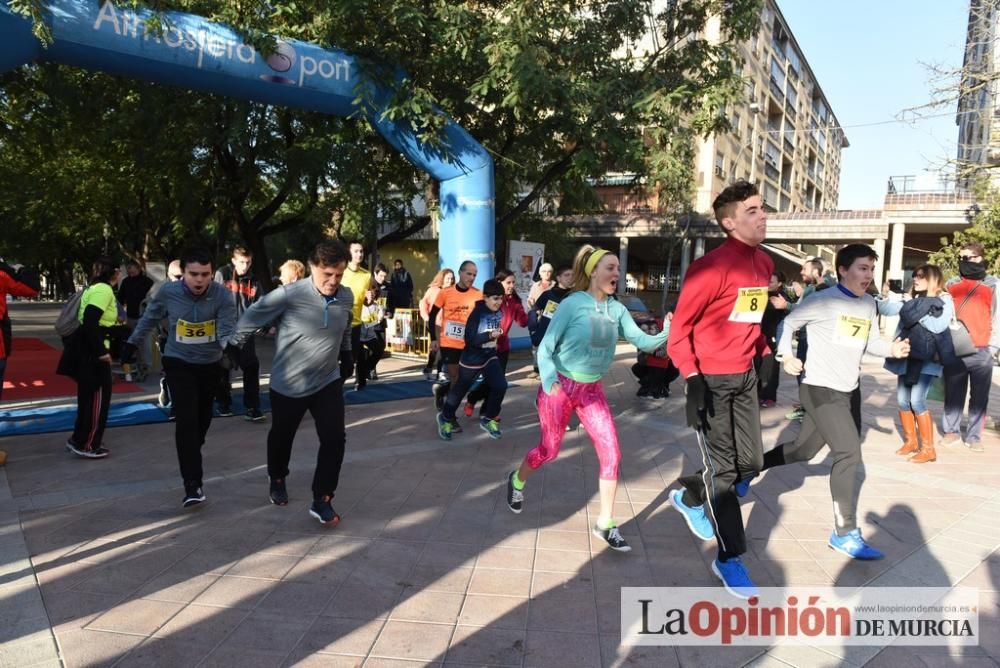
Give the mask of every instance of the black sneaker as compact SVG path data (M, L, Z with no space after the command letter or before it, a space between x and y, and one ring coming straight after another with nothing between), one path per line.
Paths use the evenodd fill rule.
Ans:
M451 430L453 434L458 433L462 433L463 430L457 419L457 417L453 418L451 422L452 428Z
M313 500L309 513L320 522L324 526L334 527L338 525L340 521L340 516L336 513L331 504L332 496L328 495L325 495Z
M617 526L606 529L602 529L596 524L593 529L594 535L605 540L611 549L622 552L630 552L631 548L622 536Z
M108 449L101 446L94 448L85 448L76 444L71 440L66 440L66 449L73 454L82 458L97 459L106 457L110 454Z
M507 479L507 503L508 507L513 513L518 514L522 513L523 499L523 490L517 490L513 484L513 479L516 472L512 470Z
M285 506L288 502L288 497L284 478L278 478L276 479L270 479L269 497L272 504L279 506Z
M206 498L200 485L185 484L185 496L182 502L182 507L186 508L200 504L204 502Z
M230 417L234 415L231 405L227 404L220 404L218 407L218 415L221 417Z
M266 420L265 416L260 409L256 408L251 408L247 410L245 416L245 420L253 422L261 422Z

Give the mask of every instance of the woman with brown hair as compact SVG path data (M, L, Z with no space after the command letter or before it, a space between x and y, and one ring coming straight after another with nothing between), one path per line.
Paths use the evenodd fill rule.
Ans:
M886 359L885 368L898 376L897 399L904 442L895 454L910 456L910 461L918 464L936 461L933 419L925 403L932 382L942 374L944 365L956 359L947 328L955 316L954 302L945 288L943 274L936 265L925 264L913 270L911 296L908 301L881 302L879 312L884 315L899 315L899 323L894 337L909 339L911 346L909 357L902 359Z
M439 271L429 285L418 305L420 315L428 331L437 324L429 322L429 315L439 292L455 283L455 276L453 270L446 268ZM439 364L435 363L438 356L436 351L432 347L428 354L428 358L423 373L426 379L432 381L437 378Z

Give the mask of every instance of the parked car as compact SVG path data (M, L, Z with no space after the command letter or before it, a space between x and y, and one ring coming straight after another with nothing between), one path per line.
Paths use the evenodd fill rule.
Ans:
M654 315L641 299L634 295L618 295L616 298L626 307L632 316L634 321L638 325L654 322L656 319Z

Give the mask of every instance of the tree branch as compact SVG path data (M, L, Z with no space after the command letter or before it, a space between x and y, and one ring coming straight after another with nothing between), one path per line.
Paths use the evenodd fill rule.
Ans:
M431 216L421 216L416 218L414 223L396 230L378 239L377 246L380 247L392 243L404 240L425 228L431 223Z
M579 143L558 161L550 165L542 176L536 183L531 192L526 196L512 209L499 218L496 223L498 229L504 228L514 220L528 210L531 204L535 202L538 198L551 183L565 174L572 165L573 158L579 149Z

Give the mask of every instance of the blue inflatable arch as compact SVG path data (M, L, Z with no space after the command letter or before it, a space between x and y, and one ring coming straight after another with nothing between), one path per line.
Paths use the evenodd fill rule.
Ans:
M279 41L276 52L266 59L228 27L188 14L167 12L166 29L159 35L144 29L151 12L120 8L107 0L100 5L92 0L55 0L46 5L46 21L55 40L46 48L32 35L30 20L12 11L4 0L0 0L0 71L7 71L38 59L266 103L345 116L362 113L392 146L418 167L440 182L439 265L456 269L464 259L478 263L477 285L494 274L494 197L493 164L488 152L463 129L448 118L443 133L446 155L425 144L408 123L380 119L381 105L390 97L392 91L372 81L363 79L355 58L347 53L293 40ZM360 107L354 103L359 84L369 87L371 104Z

